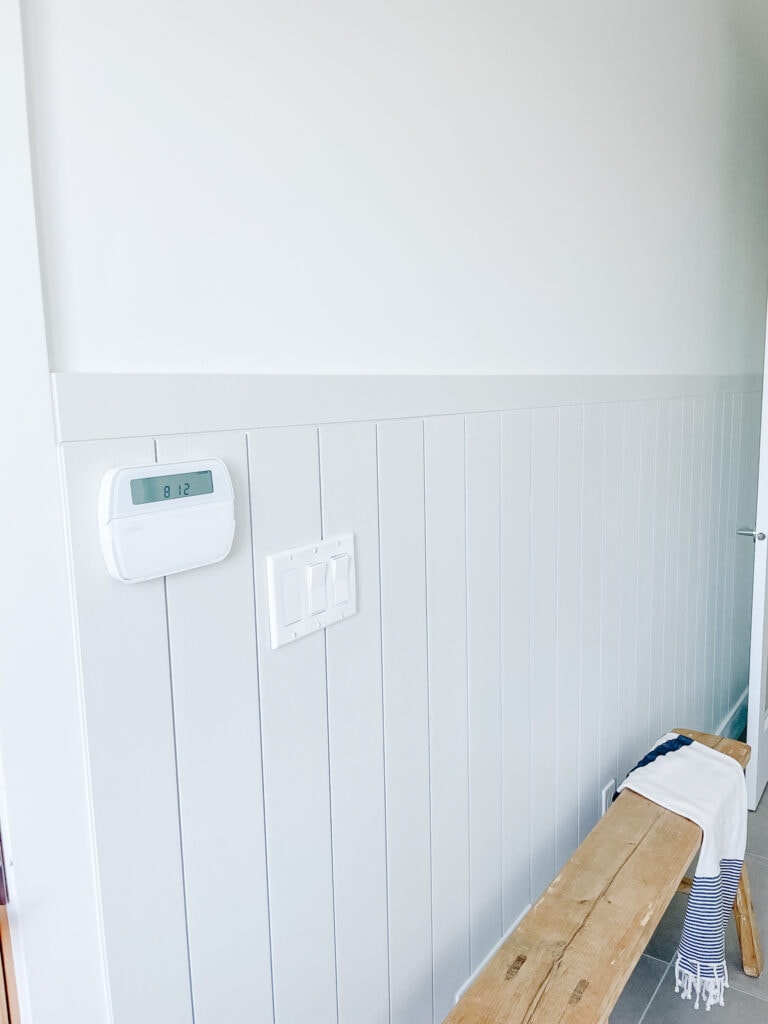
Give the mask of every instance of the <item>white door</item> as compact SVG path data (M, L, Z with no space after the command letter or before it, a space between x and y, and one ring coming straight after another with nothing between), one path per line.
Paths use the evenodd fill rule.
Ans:
M749 805L752 810L756 808L768 780L768 689L765 682L768 672L768 620L766 602L766 591L768 584L768 488L768 396L767 377L764 369L756 519L755 530L741 528L740 534L754 537L755 549L750 664L747 740L753 751L747 770L747 784Z

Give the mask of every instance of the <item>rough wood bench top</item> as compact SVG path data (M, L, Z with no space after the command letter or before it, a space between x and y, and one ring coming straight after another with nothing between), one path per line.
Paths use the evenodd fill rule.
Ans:
M701 844L702 832L699 826L629 790L624 790L450 1013L443 1024L597 1024L605 1022ZM745 768L750 756L750 747L737 741L688 730L675 730L732 756ZM747 877L742 909L754 939L756 959L760 955L752 920ZM742 955L748 957L741 929ZM762 965L756 960L753 973L759 973Z

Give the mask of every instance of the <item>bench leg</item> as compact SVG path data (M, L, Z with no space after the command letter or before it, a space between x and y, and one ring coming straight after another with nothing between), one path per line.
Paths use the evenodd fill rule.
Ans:
M734 906L734 915L741 952L743 969L745 974L751 977L759 977L763 969L763 954L752 902L747 866L745 861L742 871Z

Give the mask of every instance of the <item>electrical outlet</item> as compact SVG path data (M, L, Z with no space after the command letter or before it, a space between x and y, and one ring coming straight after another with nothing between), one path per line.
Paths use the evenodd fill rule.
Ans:
M615 779L611 778L601 791L601 816L604 815L612 803L614 795L616 791L616 784Z

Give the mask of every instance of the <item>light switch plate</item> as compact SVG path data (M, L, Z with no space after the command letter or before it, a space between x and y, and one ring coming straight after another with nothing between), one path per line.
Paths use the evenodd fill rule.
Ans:
M266 558L269 605L271 645L274 649L348 618L357 611L354 535L350 533L271 555ZM348 556L348 572L345 579L337 581L338 573L333 570L333 562L341 556ZM312 609L322 606L322 595L317 594L318 580L324 580L325 592L324 610L313 613Z

